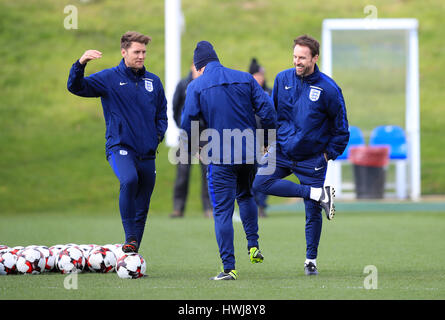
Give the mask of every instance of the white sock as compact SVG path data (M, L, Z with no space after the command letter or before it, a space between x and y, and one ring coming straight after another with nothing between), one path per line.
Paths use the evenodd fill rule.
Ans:
M309 263L310 262L312 262L316 267L316 259L306 259L305 261L305 265Z
M310 199L311 199L315 201L320 201L320 200L322 193L322 188L315 188L311 187L310 192Z

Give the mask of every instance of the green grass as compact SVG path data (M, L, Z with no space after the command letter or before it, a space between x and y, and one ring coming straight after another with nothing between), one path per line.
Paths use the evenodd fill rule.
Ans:
M0 277L0 299L163 299L167 300L220 299L240 300L245 299L310 299L445 299L445 277L443 273L444 258L440 255L445 249L443 238L445 231L445 212L340 212L333 221L325 221L319 251L318 264L320 273L318 277L305 277L302 267L305 255L304 216L300 210L296 213L282 212L272 212L268 218L260 220L260 245L266 258L263 264L252 265L249 261L241 223L235 223L235 250L239 280L231 282L214 282L207 279L219 272L220 262L213 227L213 221L197 217L174 220L159 216L150 216L140 252L147 260L147 277L136 280L122 280L115 274L101 274L83 273L78 275L78 290L68 290L64 288L65 275L51 273L31 276L17 275ZM37 244L51 245L61 243L119 243L123 234L117 212L95 214L55 213L20 215L3 215L0 227L0 242L11 246ZM364 268L369 265L376 266L378 273L378 288L373 290L364 289Z

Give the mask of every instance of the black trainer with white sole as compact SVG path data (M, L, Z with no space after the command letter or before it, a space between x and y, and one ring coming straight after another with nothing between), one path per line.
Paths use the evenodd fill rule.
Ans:
M328 220L332 220L334 218L335 212L334 200L335 196L335 191L333 187L331 186L324 186L323 189L322 195L319 202L326 214L326 216Z
M305 263L304 268L305 275L318 275L318 271L316 265L314 263L310 262L309 263Z

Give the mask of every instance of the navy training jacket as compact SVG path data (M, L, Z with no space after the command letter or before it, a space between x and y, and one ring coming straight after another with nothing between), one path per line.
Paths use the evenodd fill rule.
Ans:
M295 68L290 68L279 73L276 77L274 84L272 96L277 113L278 128L277 133L277 143L285 155L294 161L301 161L326 151L328 158L334 160L343 153L349 140L349 129L345 104L341 89L331 78L319 71L318 66L316 65L313 73L306 77L301 77L296 74Z
M243 138L241 144L236 145L235 138L231 139L230 151L224 140L224 132L246 132L251 130L255 139L257 126L255 118L255 114L259 116L263 129L276 129L276 113L272 100L249 73L227 68L216 61L208 63L203 74L191 82L188 86L184 109L182 115L181 127L191 138L191 120L199 120L201 114L208 128L219 135L220 155L211 154L210 162L216 164L232 164L251 163L256 160L256 156L252 159L252 154L247 153L248 149L253 150L256 146L256 140L250 143L247 138ZM210 140L215 139L212 135Z
M106 155L110 153L113 147L118 146L129 148L139 157L143 159L154 159L159 142L163 140L167 125L167 103L162 83L158 76L145 70L145 67L136 74L125 65L123 58L118 66L100 71L84 78L85 65L81 65L78 60L72 65L69 75L67 87L70 92L76 95L84 97L101 97L102 104L106 127Z

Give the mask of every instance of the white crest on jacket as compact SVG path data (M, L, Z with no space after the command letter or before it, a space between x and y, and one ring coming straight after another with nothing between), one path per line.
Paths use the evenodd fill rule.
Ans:
M152 92L153 90L153 82L150 80L145 80L145 87L148 92Z
M321 90L313 88L311 88L309 95L309 99L312 101L318 101L319 98L321 93Z

